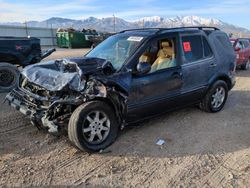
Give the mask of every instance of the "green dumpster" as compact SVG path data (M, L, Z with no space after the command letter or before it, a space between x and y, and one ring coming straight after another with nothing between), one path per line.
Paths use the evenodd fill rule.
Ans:
M64 31L62 32L57 32L57 43L58 47L65 48L87 48L91 47L92 43L87 39L89 38L85 36L85 33L81 32L68 32Z

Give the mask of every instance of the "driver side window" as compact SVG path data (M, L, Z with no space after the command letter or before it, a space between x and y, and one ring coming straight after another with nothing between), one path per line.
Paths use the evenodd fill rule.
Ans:
M142 54L139 59L139 63L147 63L151 65L151 69L149 73L152 73L157 71L160 70L169 68L177 66L176 65L176 42L175 38L163 38L165 39L158 40L153 42Z

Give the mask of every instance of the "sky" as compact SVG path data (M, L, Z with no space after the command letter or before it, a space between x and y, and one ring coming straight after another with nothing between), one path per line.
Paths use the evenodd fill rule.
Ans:
M111 17L113 14L117 17L130 21L136 20L143 17L154 16L160 16L164 18L179 16L185 16L194 15L209 18L214 18L219 19L225 22L250 29L250 0L174 0L123 0L58 0L54 1L50 0L0 0L0 22L21 22L34 20L39 21L45 20L51 17L61 17L75 19L83 19L92 16L100 18Z

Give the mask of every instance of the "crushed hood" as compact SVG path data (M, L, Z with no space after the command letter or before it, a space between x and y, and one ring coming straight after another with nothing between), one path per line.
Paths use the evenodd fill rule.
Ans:
M86 76L93 75L101 81L103 80L107 84L119 85L124 91L128 91L130 79L128 78L130 73L126 73L125 77L123 72L120 76L120 74L115 73L115 69L113 68L112 64L104 59L96 58L89 58L83 57L81 58L77 58L58 60L40 63L32 65L25 67L22 73L28 80L30 82L40 86L50 91L59 91L63 89L63 88L67 86L71 89L77 91L82 91L85 87L86 80Z

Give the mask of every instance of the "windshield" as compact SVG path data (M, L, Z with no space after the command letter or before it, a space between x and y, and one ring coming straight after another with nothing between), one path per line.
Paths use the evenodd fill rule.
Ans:
M120 69L124 63L127 59L127 58L131 56L135 48L137 48L143 39L143 37L137 36L136 36L115 35L110 37L104 41L86 55L86 57L92 57L106 59L106 60L111 62L113 66L116 70Z

